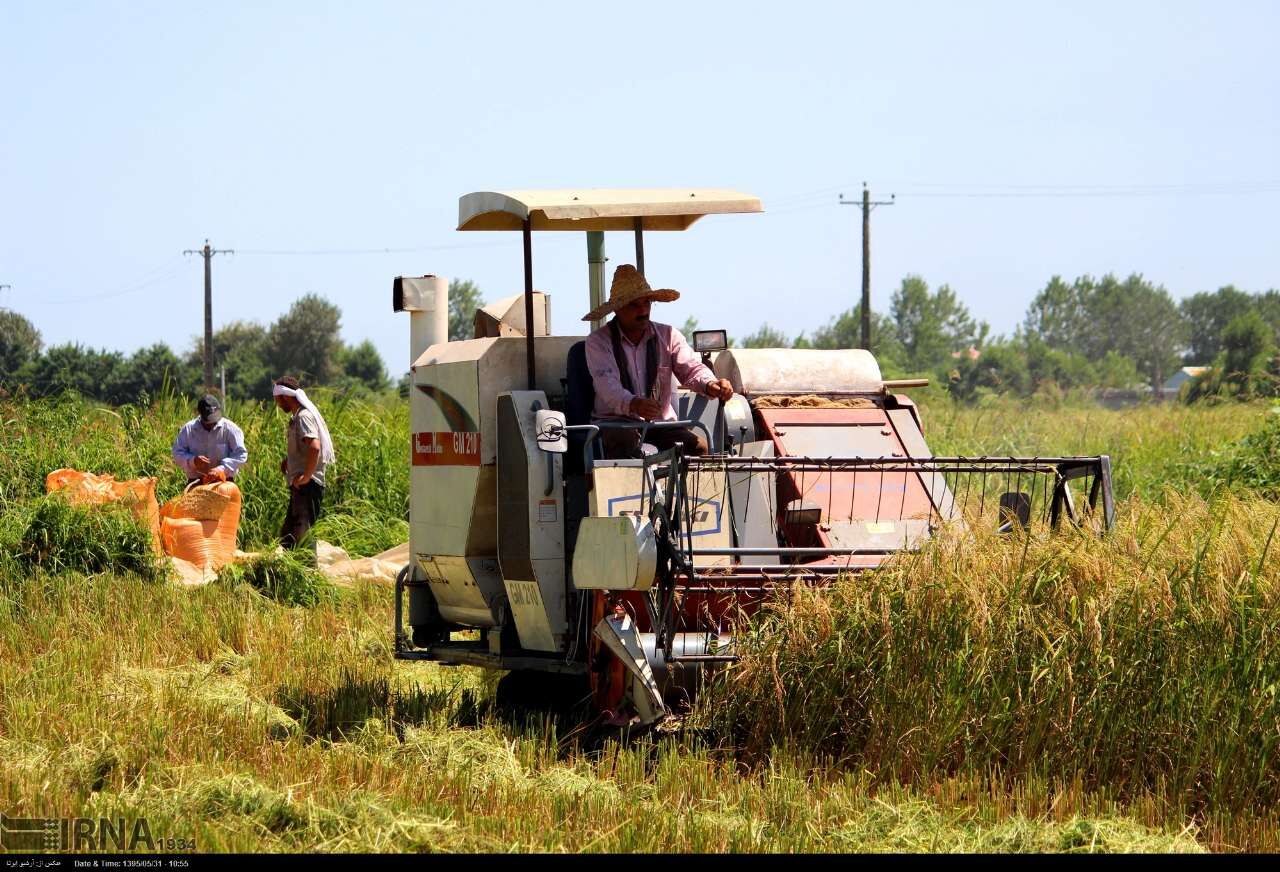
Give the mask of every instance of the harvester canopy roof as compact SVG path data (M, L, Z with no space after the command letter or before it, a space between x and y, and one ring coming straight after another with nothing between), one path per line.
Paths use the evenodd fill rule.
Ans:
M582 189L475 192L460 197L458 231L516 231L522 229L525 218L531 218L531 230L606 231L635 230L637 218L642 230L665 231L685 230L700 217L710 214L750 213L764 212L758 197L741 192L720 189L668 188L664 189Z

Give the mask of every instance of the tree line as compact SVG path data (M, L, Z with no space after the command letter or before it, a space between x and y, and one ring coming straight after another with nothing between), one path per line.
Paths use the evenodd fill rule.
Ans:
M988 324L974 319L956 293L945 283L933 290L921 276L907 275L891 297L889 313L871 312L871 347L887 377L927 376L939 379L958 399L973 399L984 393L1009 393L1026 396L1048 385L1058 389L1159 387L1183 365L1204 365L1212 368L1192 386L1191 397L1231 395L1246 397L1280 394L1280 290L1251 293L1227 286L1175 302L1165 288L1134 274L1126 278L1081 276L1069 282L1055 275L1035 296L1012 336L991 337ZM791 338L766 324L737 343L742 347L851 348L859 346L861 307L854 305L811 333Z
M213 363L215 382L225 374L226 394L237 399L269 399L273 378L292 373L307 385L324 385L355 392L380 392L390 387L384 363L370 340L347 346L340 338L341 312L337 306L312 293L297 299L289 309L269 326L254 321L232 321L213 333ZM130 354L71 343L44 348L40 333L28 319L14 311L0 310L0 386L10 393L21 389L33 396L49 396L73 390L86 397L114 404L132 403L167 390L194 395L203 388L203 337L194 337L185 353L178 353L161 341Z
M871 312L871 346L886 377L927 376L942 382L957 399L972 400L986 394L1028 395L1042 389L1158 387L1182 365L1207 365L1211 369L1191 385L1190 398L1280 396L1280 290L1251 293L1229 286L1174 301L1166 290L1134 273L1126 278L1081 276L1069 282L1056 275L1035 295L1014 335L992 337L987 323L975 320L954 290L945 284L932 289L920 275L906 275L892 296L888 313ZM358 392L380 392L390 388L385 365L370 340L348 346L340 338L341 312L337 306L312 293L301 298L271 325L236 320L219 328L213 336L215 377L225 370L227 394L237 398L267 397L274 377L289 372L308 382ZM196 336L181 356L161 342L128 355L69 343L45 349L32 322L14 312L0 309L0 387L12 391L20 386L40 397L72 390L104 402L123 403L170 388L193 394L201 388L203 340ZM732 344L742 347L857 348L861 310L856 304L812 332L790 337L766 324ZM470 339L475 310L485 303L474 282L454 279L449 286L449 339ZM683 326L687 336L698 326L692 317Z

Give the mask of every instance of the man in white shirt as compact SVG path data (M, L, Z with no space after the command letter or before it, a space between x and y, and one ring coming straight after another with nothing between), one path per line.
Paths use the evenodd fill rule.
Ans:
M198 481L205 484L233 480L248 458L242 430L230 420L223 417L219 401L214 395L205 395L197 405L198 417L184 424L177 434L171 453L174 463L187 474L188 482Z
M274 381L273 396L278 408L291 414L287 430L287 452L280 465L290 489L289 507L281 531L281 545L290 549L298 547L321 513L326 467L334 462L333 446L325 420L294 378L287 376Z

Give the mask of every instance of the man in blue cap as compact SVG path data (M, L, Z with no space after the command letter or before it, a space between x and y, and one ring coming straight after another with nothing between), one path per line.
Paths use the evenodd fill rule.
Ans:
M219 400L214 395L205 395L197 404L198 417L188 422L180 429L172 449L173 460L187 475L189 484L195 480L205 484L234 480L236 474L248 458L242 430L230 420L223 417Z

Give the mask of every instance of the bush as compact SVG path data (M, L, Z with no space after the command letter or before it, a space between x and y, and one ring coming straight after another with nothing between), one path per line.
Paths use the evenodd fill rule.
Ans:
M334 588L308 561L309 552L302 553L285 551L263 555L244 561L227 565L218 574L216 583L234 586L240 584L250 585L266 596L284 604L311 607L333 596Z
M150 530L125 508L116 506L76 506L54 495L39 499L25 509L25 518L16 525L20 530L18 541L11 546L12 558L19 568L29 571L42 570L49 573L76 572L88 574L104 572L133 573L148 579L162 579L167 573L155 549Z
M1202 465L1200 472L1203 481L1202 489L1209 491L1220 488L1240 492L1251 490L1268 499L1280 499L1280 406L1273 408L1260 428L1247 435L1228 452L1214 462Z

